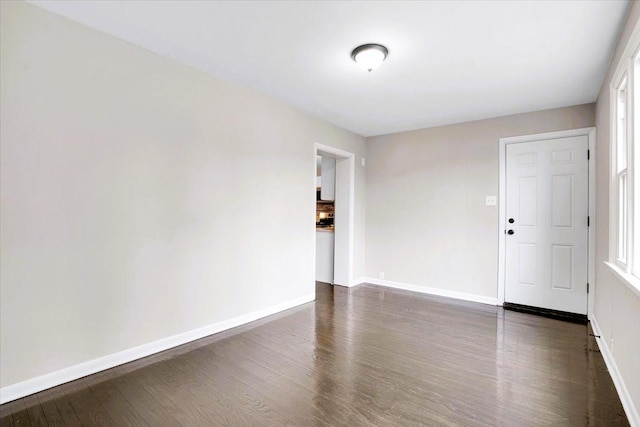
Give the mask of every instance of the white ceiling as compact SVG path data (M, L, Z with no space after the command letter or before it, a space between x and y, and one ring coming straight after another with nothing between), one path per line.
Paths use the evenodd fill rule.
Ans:
M387 1L129 1L31 1L42 7L208 73L280 99L320 118L365 136L369 136L551 108L587 103L595 101L630 3L626 1ZM352 49L364 43L381 43L389 49L389 56L382 66L369 74L350 59Z

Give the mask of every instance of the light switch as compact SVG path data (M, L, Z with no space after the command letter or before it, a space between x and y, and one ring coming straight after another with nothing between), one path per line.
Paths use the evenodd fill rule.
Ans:
M497 197L495 196L486 196L485 203L486 206L496 206L497 204Z

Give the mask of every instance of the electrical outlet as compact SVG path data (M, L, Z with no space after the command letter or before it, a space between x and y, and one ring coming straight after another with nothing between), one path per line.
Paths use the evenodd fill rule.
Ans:
M486 196L485 201L485 205L488 206L496 206L497 202L497 197L495 196Z
M380 280L384 280L385 278L385 273L383 272L379 272L379 278Z

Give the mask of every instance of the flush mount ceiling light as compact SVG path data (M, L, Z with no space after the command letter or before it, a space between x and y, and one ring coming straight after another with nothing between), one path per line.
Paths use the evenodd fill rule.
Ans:
M358 64L370 72L381 64L386 58L388 54L388 50L386 47L379 44L366 44L356 47L351 54L351 58Z

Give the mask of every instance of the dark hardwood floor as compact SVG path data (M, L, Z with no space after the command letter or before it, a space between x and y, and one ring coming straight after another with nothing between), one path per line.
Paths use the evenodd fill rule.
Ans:
M350 289L317 284L317 301L233 330L210 337L0 406L1 426L80 425L149 426L587 426L629 425L609 374L588 327L494 307L366 285Z

